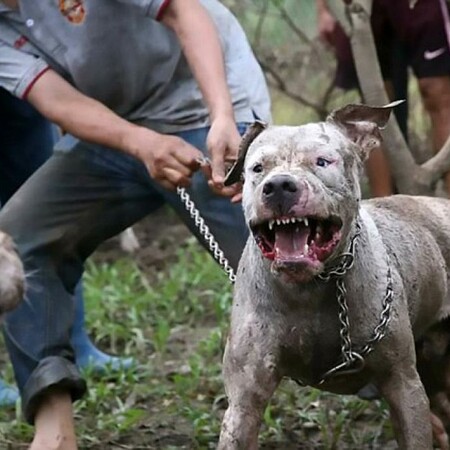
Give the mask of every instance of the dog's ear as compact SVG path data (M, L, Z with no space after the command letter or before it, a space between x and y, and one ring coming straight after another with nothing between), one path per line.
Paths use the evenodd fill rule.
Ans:
M381 141L381 135L379 130L384 128L387 124L393 108L404 102L404 100L399 100L383 106L377 107L359 104L351 104L334 111L327 117L327 121L335 124L344 131L348 138L360 146L363 151L363 156L367 157L370 151L380 145Z
M263 130L267 128L267 124L265 122L257 120L252 124L248 127L242 138L239 148L238 157L237 159L227 174L224 181L224 186L229 186L241 180L242 173L244 165L246 155L249 147L254 140Z

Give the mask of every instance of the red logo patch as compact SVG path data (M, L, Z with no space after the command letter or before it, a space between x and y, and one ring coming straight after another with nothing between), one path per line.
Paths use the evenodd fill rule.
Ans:
M20 36L14 43L14 48L19 49L23 47L28 41L28 39L24 36Z
M84 0L59 0L59 8L64 17L66 17L68 21L74 24L79 24L84 21L85 15Z

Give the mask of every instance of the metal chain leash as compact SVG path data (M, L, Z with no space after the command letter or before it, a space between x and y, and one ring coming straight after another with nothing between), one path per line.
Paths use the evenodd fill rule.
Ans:
M186 209L189 213L195 224L208 246L213 256L223 269L227 275L231 283L235 283L236 277L233 269L224 254L214 236L211 232L205 221L196 207L194 202L191 199L189 194L184 188L178 187L177 192Z

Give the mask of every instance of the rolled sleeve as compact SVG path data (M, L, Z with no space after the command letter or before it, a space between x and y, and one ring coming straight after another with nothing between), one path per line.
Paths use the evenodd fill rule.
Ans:
M117 0L122 3L131 5L140 8L144 13L146 15L156 20L160 20L163 13L169 4L171 0Z
M0 86L4 88L14 95L24 99L35 82L45 71L49 69L49 65L41 58L18 50L4 43L0 42Z

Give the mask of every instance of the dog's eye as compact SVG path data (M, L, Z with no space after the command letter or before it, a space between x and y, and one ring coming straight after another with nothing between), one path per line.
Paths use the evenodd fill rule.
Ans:
M316 165L320 167L327 167L332 162L322 157L318 157L316 161Z
M263 167L262 164L258 163L254 165L252 169L254 173L260 173L263 171Z

